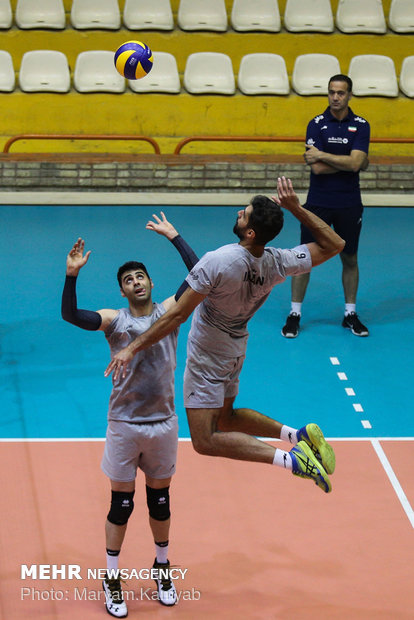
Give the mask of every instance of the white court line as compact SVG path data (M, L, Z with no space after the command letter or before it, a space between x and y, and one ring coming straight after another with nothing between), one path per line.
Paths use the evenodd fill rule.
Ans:
M363 408L361 404L359 403L355 403L354 402L353 407L356 412L363 412Z
M31 442L35 443L68 442L104 442L106 437L96 438L69 438L0 438L0 443L27 443ZM400 436L396 437L324 437L328 441L343 442L347 441L352 442L369 442L376 441L380 442L391 441L414 441L414 436ZM282 440L270 437L261 437L260 439L267 441L280 441ZM192 438L179 438L178 442L190 442Z
M337 374L338 378L342 381L346 381L347 379L347 377L345 373L343 372L338 372Z
M367 429L371 429L372 427L372 426L369 420L361 420L361 425L362 423L363 428Z
M349 387L345 388L346 394L349 396L354 396L356 395L354 389L352 388L347 388Z
M330 357L330 362L331 360L332 365L340 365L340 362L338 358L336 357Z
M414 528L414 512L388 460L384 452L382 447L377 439L373 439L371 442L388 477L401 504L413 528Z

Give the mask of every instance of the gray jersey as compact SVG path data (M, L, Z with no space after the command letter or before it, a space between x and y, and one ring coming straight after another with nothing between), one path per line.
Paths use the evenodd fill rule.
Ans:
M137 423L161 421L175 415L174 400L174 372L176 367L177 329L153 346L136 354L128 367L125 379L121 378L114 382L109 404L108 419L112 420L133 422ZM127 308L122 308L106 330L105 334L113 356L126 346L138 336L150 328L153 323L166 312L164 305L154 303L153 312L150 316L133 317Z
M227 245L205 255L194 267L186 279L192 289L207 296L196 309L192 321L189 337L207 351L212 351L228 356L239 356L244 354L248 336L247 323L265 301L275 285L281 283L289 276L309 272L312 266L310 254L306 245L301 245L291 249L278 249L267 246L261 258L256 258L239 243Z

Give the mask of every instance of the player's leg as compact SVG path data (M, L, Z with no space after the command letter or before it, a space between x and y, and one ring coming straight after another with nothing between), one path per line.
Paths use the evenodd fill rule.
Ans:
M133 499L135 488L135 481L126 482L122 482L111 480L111 506L105 524L106 550L107 571L106 576L102 583L105 594L105 602L106 608L109 614L115 617L121 618L126 617L128 613L126 604L123 597L121 582L118 571L119 567L119 555L121 550L127 527L127 522L133 509Z
M132 513L134 506L135 479L137 466L137 459L131 430L136 426L123 422L115 422L109 421L107 430L105 446L101 466L105 474L111 479L111 501L105 524L107 573L103 583L106 608L109 614L115 617L127 617L127 607L123 598L121 582L119 576L119 557L126 531L128 521Z
M218 426L218 422L223 408L196 408L198 409L186 408L191 437L194 449L199 453L205 455L226 457L232 459L268 463L272 465L275 451L275 448L266 443L255 438L255 437L239 431L221 431Z
M253 410L249 420L249 410L243 409L233 427L232 416L233 402L238 392L239 376L245 356L234 358L227 358L223 355L201 350L196 343L189 341L187 349L187 361L184 376L184 401L193 445L196 451L203 455L218 456L239 460L268 463L283 467L298 475L303 475L312 479L327 492L331 489L327 474L307 445L301 442L309 454L303 454L303 458L299 459L256 438L255 434L281 437L283 426ZM302 445L298 449L302 456Z
M218 431L237 431L261 437L266 437L279 438L292 444L295 445L300 441L305 441L312 450L329 475L334 473L335 465L335 455L332 447L325 439L322 431L317 424L313 423L308 424L300 429L294 429L256 411L249 408L233 408L234 398L225 398L223 407L218 419Z
M291 471L295 475L313 480L325 492L331 492L331 485L326 471L305 442L301 441L289 452L274 447L269 444L243 432L231 431L220 431L218 427L218 420L220 416L220 409L187 409L187 416L193 445L196 451L203 455L218 456L240 460L272 464Z
M175 472L178 440L178 427L177 418L174 416L166 420L149 424L141 425L142 443L142 451L139 466L145 473L147 506L149 515L149 523L153 536L155 548L155 558L153 566L159 573L154 577L157 587L158 599L161 604L169 606L173 605L178 601L174 583L169 574L170 565L169 558L169 537L171 517L170 508L170 486L173 472Z

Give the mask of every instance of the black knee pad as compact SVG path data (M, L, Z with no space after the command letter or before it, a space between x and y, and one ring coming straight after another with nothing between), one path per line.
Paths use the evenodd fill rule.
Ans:
M154 519L160 521L166 521L170 516L170 510L169 487L167 487L160 489L155 489L146 485L147 503L150 516Z
M112 491L111 505L110 510L107 516L108 521L117 525L122 525L126 524L134 508L134 501L133 503L134 492L124 492Z

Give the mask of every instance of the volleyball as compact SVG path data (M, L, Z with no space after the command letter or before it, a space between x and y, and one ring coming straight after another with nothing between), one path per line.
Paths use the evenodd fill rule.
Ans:
M115 66L118 72L124 77L131 80L139 79L145 76L151 71L153 64L153 57L151 49L146 44L139 41L128 41L120 46L115 53L114 60Z

